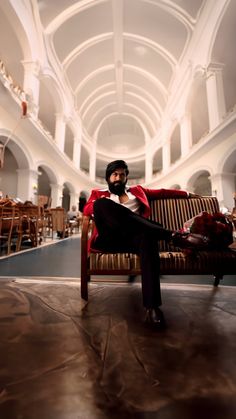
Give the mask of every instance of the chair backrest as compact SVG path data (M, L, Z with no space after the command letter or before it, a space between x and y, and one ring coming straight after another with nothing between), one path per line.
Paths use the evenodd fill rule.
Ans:
M212 214L219 211L219 205L218 201L216 197L210 197L206 196L206 197L186 199L175 198L157 199L150 202L151 212L151 219L159 222L166 228L172 230L178 230L182 228L184 223L188 220L192 218L197 215L203 211L206 211ZM160 241L159 246L161 251L173 250L173 247L164 241Z
M15 213L15 207L13 206L9 207L5 206L0 206L0 235L1 235L5 232L11 234Z
M174 231L182 229L185 222L203 211L206 211L212 214L219 211L219 203L216 197L206 196L199 198L163 198L157 199L150 201L151 214L149 219L159 222L166 228ZM89 217L83 216L82 233L81 239L82 249L86 249L89 235L91 234L95 226L94 222ZM165 241L159 241L159 251L172 251L176 248Z
M16 206L0 206L0 231L1 241L3 241L7 242L7 253L8 255L11 251L11 244L13 236L13 232L17 234L19 226L20 221L20 217L19 212Z
M41 217L42 208L40 206L32 205L19 205L18 207L19 211L22 216L27 216L30 218L37 218Z
M64 208L51 208L50 211L52 219L52 230L54 231L65 232L66 224L66 213Z

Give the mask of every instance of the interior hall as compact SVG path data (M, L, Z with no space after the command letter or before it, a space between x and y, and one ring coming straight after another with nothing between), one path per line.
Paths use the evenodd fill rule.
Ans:
M7 419L116 419L195 419L201 416L211 419L234 419L236 415L236 370L235 361L236 339L236 87L236 57L234 50L236 31L236 0L1 0L0 6L0 345L0 417ZM164 246L161 250L161 291L167 328L155 331L143 322L140 270L138 259L128 255L101 254L87 255L87 238L92 224L83 215L83 207L94 188L103 189L107 187L105 172L108 162L124 159L129 168L128 185L152 189L184 190L203 197L189 203L155 202L152 207L153 214L169 228L181 228L184 221L201 211L217 209L233 226L233 242L229 249L195 256ZM176 265L174 270L166 269L168 264Z

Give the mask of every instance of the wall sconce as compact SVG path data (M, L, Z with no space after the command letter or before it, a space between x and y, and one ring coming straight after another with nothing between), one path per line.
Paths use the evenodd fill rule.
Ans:
M38 188L38 186L35 182L32 186L32 188L35 194L36 192L37 194Z

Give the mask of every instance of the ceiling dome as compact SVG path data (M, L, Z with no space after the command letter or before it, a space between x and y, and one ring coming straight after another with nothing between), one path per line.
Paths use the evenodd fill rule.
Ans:
M104 154L115 157L124 155L129 159L143 160L138 167L144 167L145 155L145 147L159 130L179 63L190 42L193 31L203 4L202 0L161 1L147 0L87 0L79 1L67 0L56 2L49 0L38 0L40 19L44 29L45 39L51 62L62 74L73 96L78 115L83 127L83 138L95 145L98 159Z

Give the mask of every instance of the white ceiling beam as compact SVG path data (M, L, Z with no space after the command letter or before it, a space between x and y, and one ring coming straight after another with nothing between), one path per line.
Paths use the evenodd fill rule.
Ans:
M115 74L116 80L117 94L118 110L121 111L123 102L123 0L112 0L113 25L114 31L114 52Z

